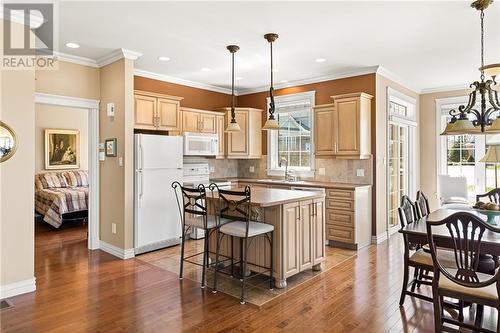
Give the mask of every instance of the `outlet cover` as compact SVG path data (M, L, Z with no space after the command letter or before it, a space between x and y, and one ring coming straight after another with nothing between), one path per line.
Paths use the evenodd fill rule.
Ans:
M116 223L112 223L112 234L116 234L117 233L116 228Z
M324 168L319 168L318 171L319 175L324 176L326 173L326 169Z
M356 172L357 177L364 177L365 173L365 170L363 169L357 169Z
M119 162L119 166L123 166L123 157L119 157L118 162Z
M255 171L255 167L254 166L250 166L249 168L249 172L252 173L256 172Z
M214 173L215 171L215 166L210 166L209 171L211 172L209 173Z

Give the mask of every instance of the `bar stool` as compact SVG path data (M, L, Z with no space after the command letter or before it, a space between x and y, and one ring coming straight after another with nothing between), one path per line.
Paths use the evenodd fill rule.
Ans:
M240 303L245 305L245 286L246 280L269 271L269 286L272 291L273 287L274 255L273 249L274 226L270 224L255 221L251 221L251 191L249 186L245 187L244 191L239 191L219 189L216 184L211 184L210 189L218 193L218 199L216 202L216 208L219 219L233 219L233 221L222 224L216 230L216 237L217 241L216 250L216 257L213 293L217 293L219 266L219 260L221 243L224 236L239 237L240 245ZM270 267L265 267L251 263L253 265L266 270L261 272L246 276L248 250L251 243L257 236L265 236L270 245ZM239 216L237 217L228 214L235 214ZM230 243L232 248L233 242ZM232 272L234 267L231 267Z
M205 271L209 264L209 259L208 255L209 247L209 239L212 232L219 226L221 221L224 223L230 220L225 218L216 220L216 216L207 214L206 195L206 191L205 186L201 184L196 188L184 187L178 181L171 183L175 193L179 211L181 218L182 241L181 246L181 253L179 279L183 280L183 265L185 261L198 266L202 266L202 277L201 288L205 288ZM185 245L186 235L195 228L203 229L205 233L204 242L204 251L185 257ZM203 264L188 260L199 255L203 255Z

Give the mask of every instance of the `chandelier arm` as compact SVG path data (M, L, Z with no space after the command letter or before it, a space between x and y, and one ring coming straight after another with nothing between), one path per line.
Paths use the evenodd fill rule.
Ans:
M476 102L476 94L478 90L479 82L475 81L471 86L472 87L476 87L469 95L468 102L466 106L462 105L458 108L460 113L471 113L475 114L478 119L480 118L480 114L477 110L473 109Z
M498 91L495 90L491 88L491 84L494 82L490 80L489 79L486 83L486 85L488 93L488 97L490 104L497 110L495 111L500 111L500 102L498 98Z

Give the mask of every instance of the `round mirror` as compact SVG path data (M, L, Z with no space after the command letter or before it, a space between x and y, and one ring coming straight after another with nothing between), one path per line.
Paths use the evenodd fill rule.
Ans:
M17 141L16 136L14 132L8 125L1 121L0 122L0 162L4 162L13 156L16 150L17 146Z

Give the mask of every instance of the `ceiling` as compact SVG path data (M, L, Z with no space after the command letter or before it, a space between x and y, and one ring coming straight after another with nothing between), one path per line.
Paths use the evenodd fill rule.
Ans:
M135 65L137 69L224 88L230 87L230 55L225 45L236 44L242 48L236 54L236 76L241 77L236 83L236 89L240 92L255 90L269 85L269 46L263 35L268 32L276 32L280 36L274 44L275 82L303 80L349 72L355 72L378 65L393 73L414 90L462 85L477 79L480 60L479 13L470 7L469 2L457 1L426 2L209 2L61 2L59 6L59 50L64 53L94 59L107 55L117 49L122 48L142 53ZM500 3L496 2L485 13L485 63L500 62ZM65 47L65 42L78 42L81 46L78 50ZM160 62L158 56L168 56L170 61ZM326 58L325 62L317 63L316 58Z

